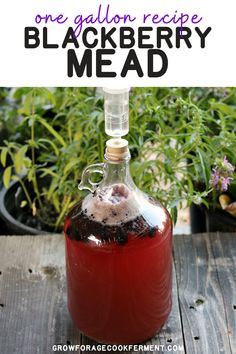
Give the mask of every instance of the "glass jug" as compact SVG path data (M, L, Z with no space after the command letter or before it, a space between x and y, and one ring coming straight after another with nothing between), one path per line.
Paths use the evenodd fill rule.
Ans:
M86 188L90 190L89 194L69 212L64 225L66 248L66 263L68 298L68 306L72 319L81 332L99 342L119 344L129 344L141 342L154 336L161 328L167 319L171 309L172 267L172 222L168 211L157 201L140 191L133 182L129 172L129 162L130 158L128 143L125 139L109 139L107 143L107 147L105 156L106 162L89 166L83 171L80 189ZM103 179L98 185L90 180L93 173L103 173Z

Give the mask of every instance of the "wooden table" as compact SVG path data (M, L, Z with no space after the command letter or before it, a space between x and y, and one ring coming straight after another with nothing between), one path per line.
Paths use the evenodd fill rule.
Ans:
M50 236L0 236L0 354L12 354L82 353L87 353L86 345L95 345L92 341L80 334L71 321L67 310L66 299L64 254L64 240L60 234ZM130 352L141 353L215 354L231 354L236 353L236 234L211 234L174 236L174 243L173 309L167 323L160 334L145 344L150 347L132 348ZM69 345L82 346L76 351L69 351ZM53 345L64 345L65 351L57 350ZM112 352L106 347L107 352Z

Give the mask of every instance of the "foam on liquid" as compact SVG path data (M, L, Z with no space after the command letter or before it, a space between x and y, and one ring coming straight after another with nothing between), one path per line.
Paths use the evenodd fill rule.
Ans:
M109 225L116 225L136 218L140 213L140 202L137 201L136 193L128 189L127 185L121 184L114 184L114 185L104 188L100 190L96 193L94 195L90 194L83 200L82 207L82 211L87 213L85 214L94 221L100 222L104 222Z

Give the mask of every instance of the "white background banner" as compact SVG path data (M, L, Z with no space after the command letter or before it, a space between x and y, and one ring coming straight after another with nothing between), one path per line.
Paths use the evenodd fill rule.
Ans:
M216 1L210 0L150 0L142 1L112 0L108 1L96 0L10 0L2 1L0 5L0 43L1 47L0 64L0 86L194 86L236 86L236 39L235 0ZM67 31L72 27L72 34Z

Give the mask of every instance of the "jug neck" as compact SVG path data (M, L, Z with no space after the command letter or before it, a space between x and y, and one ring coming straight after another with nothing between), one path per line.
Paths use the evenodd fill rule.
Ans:
M104 169L104 175L103 180L101 184L102 187L116 183L124 183L130 187L134 187L134 183L131 177L129 168L130 154L128 146L128 141L124 139L120 138L112 139L106 142L105 160Z
M137 189L131 177L129 168L130 154L128 146L128 141L124 139L118 138L120 139L112 139L108 140L106 144L105 163L100 163L91 165L85 168L83 172L81 177L81 181L78 187L80 190L87 189L91 192L95 192L97 188L101 188L109 186L115 184L123 184L127 185L131 189ZM91 178L94 173L103 175L102 181L98 183L93 182Z
M129 162L130 158L116 162L112 161L108 159L107 158L105 154L105 158L106 160L104 166L104 176L102 181L100 185L101 187L106 186L107 186L118 183L122 183L128 186L133 189L135 188L135 185L130 174Z

